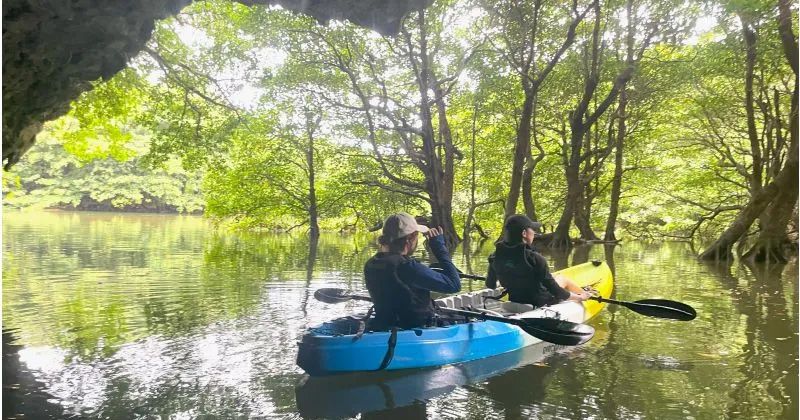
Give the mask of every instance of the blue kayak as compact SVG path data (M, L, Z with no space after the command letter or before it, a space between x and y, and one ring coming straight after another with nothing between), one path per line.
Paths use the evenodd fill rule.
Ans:
M394 339L389 331L368 331L358 335L360 321L355 317L344 317L308 329L302 337L297 358L298 365L311 376L318 376L360 371L393 370L440 366L476 360L517 350L542 341L524 332L520 327L502 322L477 320L449 326L398 330ZM544 308L535 308L510 302L485 301L485 296L498 296L502 290L485 290L437 299L437 305L453 308L481 308L485 302L494 302L493 314L517 318L555 317L560 319L581 323L597 314L604 305L593 301L579 302L564 302ZM569 277L581 286L591 285L604 297L609 297L613 288L613 277L606 263L586 263L563 270L557 273Z

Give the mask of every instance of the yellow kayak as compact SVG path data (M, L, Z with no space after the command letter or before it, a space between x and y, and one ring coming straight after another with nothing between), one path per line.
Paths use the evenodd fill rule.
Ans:
M603 298L610 298L613 290L613 275L607 263L598 261L593 261L567 268L554 273L569 278L580 287L591 287L598 291ZM593 317L599 313L607 304L592 300L582 302L585 309L585 316L584 321Z

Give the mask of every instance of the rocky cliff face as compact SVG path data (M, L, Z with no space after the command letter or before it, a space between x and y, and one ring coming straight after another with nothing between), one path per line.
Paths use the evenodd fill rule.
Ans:
M91 88L90 82L100 79L106 80L125 67L129 59L136 56L151 36L156 21L178 13L192 0L8 0L3 2L3 162L7 169L16 162L33 143L44 122L55 119L68 111L71 102L83 92ZM430 4L431 0L237 0L243 4L250 6L257 4L278 4L287 9L309 14L324 23L331 19L346 19L385 34L393 34L398 31L400 19L410 11Z

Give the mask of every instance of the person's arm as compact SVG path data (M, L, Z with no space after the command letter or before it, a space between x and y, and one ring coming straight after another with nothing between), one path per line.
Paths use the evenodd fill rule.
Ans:
M494 255L489 257L489 266L487 274L485 281L485 287L492 289L497 289L497 277L492 265L494 259Z
M550 272L546 260L539 254L531 251L529 255L533 257L535 264L535 266L539 272L542 283L548 291L555 297L560 300L564 300L569 299L573 294L560 286Z
M436 292L445 293L455 293L461 291L461 280L458 271L452 262L444 242L442 235L434 235L429 238L428 243L430 249L438 261L441 272L432 270L427 266L412 259L398 267L398 273L403 279L407 279L408 283L415 287Z
M410 285L414 287L441 293L455 293L460 291L461 287L460 278L456 272L455 276L449 275L444 272L444 268L445 264L440 260L440 264L442 264L443 272L433 270L426 265L412 259L398 267L398 275L407 280Z

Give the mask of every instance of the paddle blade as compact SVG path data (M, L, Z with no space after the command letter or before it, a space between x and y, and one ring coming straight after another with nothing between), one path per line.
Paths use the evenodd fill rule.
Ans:
M322 288L315 290L314 295L315 299L327 303L333 303L331 304L339 303L351 300L356 300L371 301L370 297L355 295L344 289L334 288Z
M697 314L694 308L684 303L665 299L645 299L631 302L637 304L628 307L640 314L657 317L685 321L690 321L696 318Z
M555 344L572 346L582 344L590 340L593 336L595 332L594 328L588 325L550 318L522 318L517 325L527 333L544 341L550 342Z

